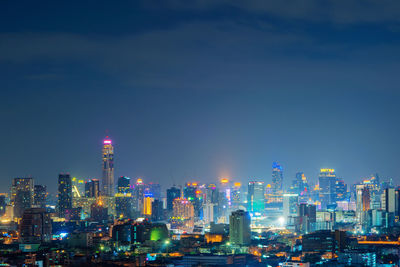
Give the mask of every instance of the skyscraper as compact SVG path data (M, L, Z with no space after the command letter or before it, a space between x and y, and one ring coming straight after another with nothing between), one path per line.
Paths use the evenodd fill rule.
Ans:
M11 203L14 204L14 217L21 218L23 213L25 209L31 208L34 202L34 183L33 178L14 178L13 181L11 191Z
M174 186L168 189L167 190L167 211L172 211L173 209L173 203L174 199L182 197L181 196L181 190L178 188Z
M138 178L135 185L134 184L133 193L133 205L135 210L141 212L143 209L143 202L145 191L145 186L146 186L141 178Z
M117 192L122 194L126 194L131 193L130 186L130 178L123 176L122 176L118 178L117 185Z
M192 202L184 198L178 198L173 201L173 215L175 218L179 218L179 220L183 225L182 224L182 229L186 229L186 230L191 232L193 230L194 224L194 218L195 214L194 210L194 206Z
M256 212L260 213L264 210L265 204L264 188L264 184L265 183L261 182L252 181L248 183L248 194L247 196L248 210L252 212Z
M395 217L396 199L395 189L390 187L385 189L384 190L382 196L381 205L382 203L382 209L386 211L386 217L387 215L386 222L386 226L389 227L393 226L393 225L395 221Z
M283 191L283 170L282 166L277 163L278 162L273 162L272 169L272 193L275 195L282 195Z
M146 215L151 216L152 212L152 203L154 199L152 194L145 194L143 200L143 215Z
M336 199L336 177L335 170L333 169L321 169L320 172L319 177L320 199L321 203L321 207L322 209L326 209L329 204L331 204L335 203Z
M52 226L51 221L50 214L45 211L47 210L40 208L31 208L24 211L20 225L20 234L19 238L22 243L31 243L46 242L50 242L51 240Z
M97 179L89 179L85 184L85 195L86 197L95 198L99 197L100 193L100 187L99 180Z
M85 183L83 179L79 179L75 177L73 177L72 180L72 188L73 196L74 198L79 197L83 197L85 194Z
M47 187L42 185L35 185L34 188L34 203L35 207L40 208L45 208L47 199Z
M59 174L58 183L58 208L59 216L64 218L66 210L71 209L72 207L72 180L70 174Z
M152 206L151 219L154 221L159 221L164 219L164 212L163 205L163 201L159 200L160 199L156 199L152 202Z
M298 202L299 198L298 194L284 194L283 197L283 217L284 215L286 225L292 225L292 218L290 217L294 217L297 215L298 209Z
M247 212L242 210L238 210L233 212L232 213L229 217L229 234L230 242L235 245L249 245L251 241L251 234L250 225L251 221L250 214Z
M102 164L103 162L102 168L103 172L102 177L102 195L107 196L113 196L114 194L114 149L112 145L112 141L107 136L105 140L103 141L102 158Z

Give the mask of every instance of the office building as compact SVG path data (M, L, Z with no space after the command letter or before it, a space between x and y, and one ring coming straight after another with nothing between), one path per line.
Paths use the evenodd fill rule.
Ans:
M13 181L11 191L11 204L14 205L14 217L21 218L24 211L27 209L31 208L34 203L34 183L33 178L14 178Z
M137 178L136 182L133 189L133 200L134 204L133 205L135 210L139 212L142 212L143 210L143 202L146 186L141 178Z
M160 221L165 219L164 212L164 210L163 205L164 205L163 201L162 201L158 199L154 199L151 206L152 206L151 219L153 221Z
M336 201L336 177L335 170L333 169L322 169L320 170L319 179L319 197L321 204L321 209L325 209L330 205L335 203Z
M194 216L195 216L193 203L187 199L183 198L178 198L173 201L173 217L182 222L181 229L183 230L192 231L194 226Z
M168 189L167 190L167 211L173 211L173 202L176 198L180 198L181 196L181 190L178 188L174 186Z
M252 181L248 183L248 193L247 198L248 210L253 213L259 213L263 212L265 205L264 187L264 183L262 182Z
M48 192L47 194L47 187L42 185L34 185L34 206L38 208L45 208L46 206Z
M73 200L72 193L72 180L70 174L59 174L58 183L58 212L60 217L65 217L65 211L72 208L72 198Z
M251 219L249 212L247 212L242 210L233 211L229 218L229 238L230 242L234 245L245 246L250 244L251 242L251 231L250 227Z
M75 177L73 177L72 180L72 190L73 196L74 198L79 197L84 197L85 195L85 182L83 179L79 179Z
M46 210L42 208L29 208L24 211L23 214L20 225L20 243L33 243L50 242L52 233L52 226L50 216L50 214L46 212Z
M130 184L130 178L123 176L122 176L118 178L117 185L117 192L121 194L126 194L131 193Z
M119 218L132 218L133 214L132 203L133 205L133 199L131 193L116 193L115 196L116 216Z
M100 195L100 183L98 179L89 179L85 184L85 196L89 198L98 198Z
M272 185L272 194L273 194L277 196L282 195L283 191L283 170L282 166L277 163L278 162L273 162L272 169L272 182L271 187Z
M148 189L146 193L148 193L152 194L153 198L156 199L161 199L161 185L157 183L153 183L151 182L149 183L148 183L146 188Z
M153 195L151 194L145 194L143 200L143 215L151 216L152 214L152 203L154 200Z
M293 227L294 223L293 219L296 215L297 217L298 209L298 204L299 198L298 194L283 194L283 216L285 220L285 224L288 226L292 225Z

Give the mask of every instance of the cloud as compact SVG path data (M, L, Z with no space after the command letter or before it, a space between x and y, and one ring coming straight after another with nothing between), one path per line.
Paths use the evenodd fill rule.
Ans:
M180 24L176 27L160 30L151 30L137 34L129 34L116 36L104 35L88 35L65 33L9 33L0 35L0 64L45 64L57 68L57 77L64 75L58 70L65 66L72 65L75 71L90 70L104 76L110 77L124 85L137 88L191 89L202 90L249 90L255 88L278 88L293 87L293 81L297 81L298 88L311 86L316 80L320 82L323 78L330 80L337 74L339 79L357 79L363 84L383 72L392 74L384 69L392 69L398 54L396 45L388 44L373 46L354 45L341 42L321 42L317 36L302 32L283 31L275 25L262 21L255 25L225 20L217 22L203 21ZM359 65L379 62L380 56L384 57L384 65L377 73L373 67ZM48 78L48 70L43 73L30 73L27 77ZM362 79L356 75L367 76ZM347 75L353 70L352 76Z
M213 1L215 0L199 0L193 1L173 0L162 3L162 8L168 8L176 10L193 10L204 11L212 9L232 7L255 14L262 15L267 15L285 19L292 19L319 22L329 22L339 24L376 23L389 22L400 22L400 2L396 0L306 0L285 0L275 1L255 0L251 1L229 0ZM153 2L149 7L156 8L161 6Z

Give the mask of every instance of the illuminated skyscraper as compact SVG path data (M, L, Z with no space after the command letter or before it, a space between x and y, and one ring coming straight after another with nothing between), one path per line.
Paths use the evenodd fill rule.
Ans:
M175 218L179 218L179 220L183 223L182 228L182 229L186 229L190 231L193 230L194 224L194 218L195 214L194 210L194 206L192 202L184 198L178 198L173 201L173 215Z
M319 195L321 203L321 207L322 209L326 209L329 204L331 204L335 203L336 197L336 177L335 170L333 169L321 169L320 172L319 179L319 183L320 195Z
M66 210L71 209L72 207L72 180L70 174L59 174L58 183L58 208L59 216L64 218Z
M181 190L178 188L174 186L168 189L167 190L167 209L168 211L172 211L173 209L173 203L174 199L182 197L181 196Z
M241 210L239 210L232 212L232 213L229 217L229 234L230 242L235 245L249 245L251 242L251 230L250 228L251 218L249 213L245 211Z
M103 172L102 177L102 195L107 196L113 196L114 194L114 149L112 145L112 141L107 136L105 140L103 141L102 158L102 164L103 162L102 168Z
M21 218L23 213L25 209L31 208L34 203L34 183L33 178L14 178L13 181L11 191L11 202L14 206L14 214L17 218Z
M273 162L272 169L272 193L276 195L282 195L283 191L283 170L282 166L277 163L278 162Z
M47 199L47 187L42 185L35 185L34 188L34 203L35 207L40 208L45 208Z
M143 209L143 201L145 192L145 188L146 186L141 178L138 178L135 185L133 189L133 205L135 210L138 211L142 211Z
M298 211L298 204L299 198L298 194L284 194L283 197L283 215L285 219L286 226L293 225L292 221L294 220L292 218L296 216Z
M85 196L91 198L98 198L100 194L100 189L99 180L97 179L89 179L85 184Z
M241 183L239 182L235 182L231 190L231 198L232 208L237 209L238 209L241 203Z
M247 194L248 199L247 204L248 202L248 210L252 212L257 212L261 213L264 209L265 205L264 186L264 183L262 182L260 182L252 181L248 183L248 196Z
M130 186L130 178L122 176L118 178L117 187L117 192L122 194L126 194L131 193Z
M152 212L152 203L154 199L152 194L145 194L143 200L143 215L146 215L151 216Z
M73 196L74 198L79 197L84 197L85 193L85 181L83 179L79 179L75 177L73 177L72 180L72 188Z

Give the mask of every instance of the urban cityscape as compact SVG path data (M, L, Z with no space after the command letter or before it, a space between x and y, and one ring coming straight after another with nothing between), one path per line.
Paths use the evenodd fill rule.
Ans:
M353 266L400 267L400 0L149 0L107 1L1 0L0 10L0 266L27 267L78 266L132 267L141 266L214 267L219 266L280 267Z
M400 188L394 185L391 179L386 179L374 174L354 184L348 184L331 168L321 168L317 184L312 184L302 171L290 176L279 163L273 162L270 170L271 178L269 183L259 180L251 181L245 184L225 178L217 178L215 183L205 184L200 181L188 181L165 189L158 184L138 178L114 177L114 146L111 138L107 137L103 140L101 179L76 177L69 173L59 173L58 178L58 190L56 198L51 199L45 184L36 184L34 177L18 177L13 179L10 190L0 194L1 257L3 265L35 265L39 266L70 265L179 266L247 265L252 266L310 266L321 264L351 266L364 266L395 265L399 263L398 251L400 244Z

